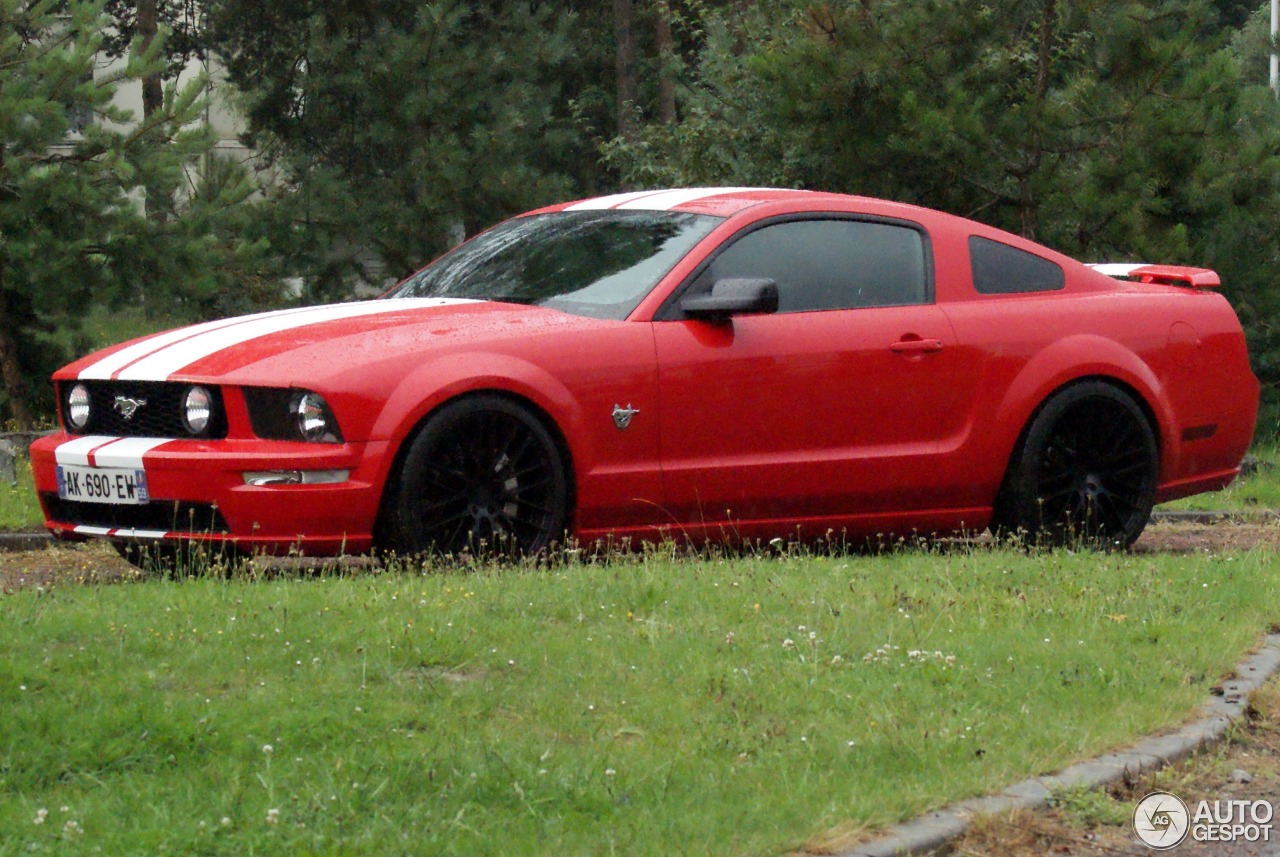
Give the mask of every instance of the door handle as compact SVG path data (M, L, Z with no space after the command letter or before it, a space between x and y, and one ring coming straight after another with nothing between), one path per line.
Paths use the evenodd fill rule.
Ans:
M938 339L925 339L916 338L912 339L904 339L893 343L889 346L891 350L897 353L933 353L941 351L943 347L942 341Z

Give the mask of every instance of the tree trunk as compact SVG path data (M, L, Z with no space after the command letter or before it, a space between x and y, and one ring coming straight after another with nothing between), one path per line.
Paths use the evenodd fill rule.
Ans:
M662 123L674 124L677 118L676 109L674 67L674 43L671 25L671 14L668 0L657 0L655 11L655 44L659 62L658 99L658 117Z
M1031 190L1031 179L1040 169L1044 160L1044 125L1045 121L1044 106L1049 90L1052 65L1052 42L1056 11L1056 0L1042 0L1041 17L1038 37L1036 82L1034 94L1033 130L1030 136L1031 153L1019 177L1021 218L1021 236L1036 241L1038 229L1038 202Z
M10 415L19 430L28 431L34 429L35 421L26 403L27 385L18 360L17 345L11 332L14 328L13 321L9 318L5 287L5 278L7 271L7 260L0 254L0 379L8 399ZM5 146L0 145L0 176L4 175L6 156Z
M627 141L635 141L638 137L638 129L634 114L637 95L637 84L635 64L634 13L633 0L613 0L613 5L616 57L617 132L620 137Z
M158 0L137 0L136 28L144 52L150 47L158 32ZM142 78L143 123L148 122L154 114L163 108L163 92L160 74L148 74ZM159 222L166 221L171 202L162 190L154 188L146 188L145 211L147 218Z
M31 431L35 425L35 420L27 404L27 384L18 360L17 345L11 333L12 325L8 317L7 304L3 287L3 268L0 268L0 374L8 400L9 412L19 431Z
M138 0L136 22L137 32L140 38L143 52L149 48L158 33L158 0ZM148 74L142 80L143 116L144 120L148 119L162 107L162 86L160 76L156 74Z

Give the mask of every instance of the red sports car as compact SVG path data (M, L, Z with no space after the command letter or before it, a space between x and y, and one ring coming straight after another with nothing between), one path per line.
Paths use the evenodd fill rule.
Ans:
M62 429L31 449L36 483L50 529L60 538L110 538L132 555L136 545L214 542L243 550L324 555L386 547L402 552L460 552L483 542L535 553L562 541L811 537L1022 529L1053 541L1080 538L1123 547L1140 535L1154 503L1222 487L1234 478L1253 433L1258 393L1239 323L1209 270L1155 265L1087 266L1022 238L959 217L887 201L807 191L721 188L636 192L552 206L504 222L453 250L377 300L286 310L204 323L135 340L81 359L54 374Z

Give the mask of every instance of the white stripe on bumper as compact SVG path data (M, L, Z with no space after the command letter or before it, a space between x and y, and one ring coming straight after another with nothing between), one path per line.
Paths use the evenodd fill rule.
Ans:
M143 456L148 452L166 443L170 439L144 438L124 438L105 436L83 436L59 445L54 450L56 464L69 465L144 469Z

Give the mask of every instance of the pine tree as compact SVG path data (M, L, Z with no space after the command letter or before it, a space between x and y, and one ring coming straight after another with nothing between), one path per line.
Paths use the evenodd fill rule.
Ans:
M570 195L597 176L590 140L579 131L569 81L586 78L575 43L577 16L558 5L526 2L444 3L425 5L405 0L354 0L344 3L261 4L247 0L228 0L212 8L212 46L245 96L252 140L278 170L281 180L278 233L292 232L297 242L291 249L313 299L339 292L359 259L374 256L384 264L386 276L404 276L454 242L514 213Z
M265 244L229 233L223 226L252 190L245 177L211 197L190 193L194 174L214 144L211 133L198 122L204 102L204 81L164 88L160 107L144 122L112 104L118 85L154 73L161 63L162 43L157 39L144 51L136 43L124 68L107 74L96 68L106 22L101 2L0 0L0 375L8 417L24 429L52 412L47 373L64 357L49 333L53 322L72 328L90 305L143 299L152 308L196 303L227 287L244 267L252 267ZM148 189L171 198L185 188L183 210L163 222L148 222L139 204Z

